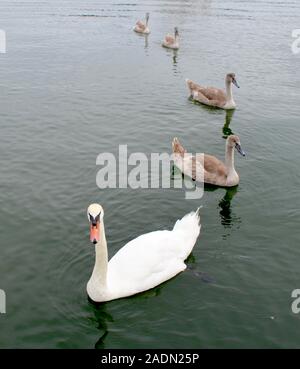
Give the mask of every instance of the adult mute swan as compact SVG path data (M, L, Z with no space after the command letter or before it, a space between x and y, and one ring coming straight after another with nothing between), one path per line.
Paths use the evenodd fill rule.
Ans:
M232 84L239 88L236 78L234 73L230 73L226 75L225 82L226 92L220 89L213 87L204 87L195 83L187 78L186 82L191 94L192 98L197 101L206 105L207 105L224 109L235 109L236 105L233 98L232 88Z
M199 173L203 173L204 178L204 182L215 185L225 187L229 187L236 186L239 182L239 176L234 167L234 148L243 156L245 156L245 154L241 147L241 145L239 137L235 135L229 135L226 141L225 154L225 164L214 156L203 154L205 155L199 154L194 156L187 153L177 138L174 138L172 144L174 164L185 174L185 171L190 176L195 177L196 169Z
M94 268L90 279L87 284L87 292L90 298L96 302L102 302L130 296L150 289L168 280L176 275L186 269L185 261L191 252L199 235L201 226L200 221L199 209L186 215L181 219L176 222L172 230L164 230L156 231L144 234L134 239L128 243L122 248L108 261L107 245L103 220L104 216L104 212L102 206L98 204L91 204L87 210L87 214L90 224L90 241L95 244L95 249L96 255Z
M162 43L162 46L166 48L174 49L175 50L179 49L179 34L178 29L176 26L174 29L174 37L170 35L166 35Z
M150 32L150 30L148 26L149 17L149 13L146 13L145 18L145 23L139 20L136 24L133 30L138 33L147 34L151 33Z

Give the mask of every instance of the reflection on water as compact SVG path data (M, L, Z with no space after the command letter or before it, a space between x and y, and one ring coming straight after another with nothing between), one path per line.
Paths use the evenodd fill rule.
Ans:
M178 70L177 72L178 62L178 50L172 50L173 54L172 60L173 62L173 68L174 74L177 74Z
M94 303L88 296L88 301L95 316L88 319L94 323L95 323L96 327L100 332L100 336L95 345L95 349L105 349L105 341L109 333L108 324L115 322L111 314L107 312L107 308L109 305L109 303ZM135 295L128 297L128 299L132 299L151 298L159 296L164 286L168 284L169 281L167 281L151 289Z
M219 213L220 215L221 224L223 225L225 230L231 230L234 226L238 226L241 222L241 218L235 215L236 214L232 211L231 202L238 191L238 186L237 186L225 189L225 194L221 200L219 202L218 207L221 209ZM205 184L205 188L204 186L205 191L214 191L221 188L218 188L220 187ZM227 238L230 234L230 232L223 234L223 238Z
M144 39L144 48L146 52L147 57L148 56L149 40L149 34L145 34L134 32L136 35L136 36L142 38L140 39Z
M176 74L179 72L177 71L178 65L178 50L169 49L167 48L163 48L168 56L169 57L171 58L172 62L172 63L174 74Z
M90 318L90 320L96 323L96 328L101 332L101 336L95 344L95 348L99 349L103 349L104 347L104 342L109 332L108 329L108 322L114 322L113 318L106 310L107 305L105 303L97 304L89 300L90 305L92 308L94 314L94 318Z
M240 218L238 218L233 216L231 206L231 202L233 198L236 194L237 192L238 186L234 186L236 187L229 188L227 189L225 194L223 198L219 201L219 206L221 209L220 211L221 223L224 227L225 228L231 228L233 223L237 220Z
M222 128L223 138L226 139L229 135L233 135L235 133L231 130L230 125L235 111L236 110L232 109L230 110L226 110L225 121L224 125ZM202 108L211 114L217 114L215 115L223 114L223 110L215 107L203 104L198 101L194 100L192 96L189 96L188 100L192 102L193 104L201 106Z
M234 226L238 226L241 222L241 218L235 215L232 211L231 202L238 191L238 186L229 188L225 188L226 193L223 197L219 202L218 206L221 210L219 211L221 223L226 230L230 229ZM171 178L174 182L174 180L185 180L186 176L173 164L171 174ZM218 190L223 190L224 188L220 188L220 187L208 184L204 184L204 192L212 192ZM223 234L223 238L226 238L230 233L226 234Z
M147 49L149 45L148 41L149 35L147 34L144 35L145 41L144 48Z
M176 65L177 65L177 58L178 54L177 50L173 50L173 64Z
M229 126L230 124L235 111L234 109L230 110L227 110L226 112L225 123L223 127L223 138L225 138L225 139L230 135L234 134L230 127Z

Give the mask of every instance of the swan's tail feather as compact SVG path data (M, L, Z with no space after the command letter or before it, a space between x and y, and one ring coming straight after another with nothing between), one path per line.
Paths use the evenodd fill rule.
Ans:
M174 226L173 231L178 231L183 235L185 245L183 250L183 259L185 260L191 252L195 244L200 233L201 228L200 219L200 207L196 211L185 215L182 219L178 220L177 221Z
M183 156L186 152L186 151L183 147L179 141L177 137L174 137L172 143L172 147L173 153L182 155Z
M195 217L196 216L198 220L198 223L201 227L201 222L200 224L201 220L200 214L200 210L202 207L203 206L199 206L196 211L195 213Z
M198 235L195 237L198 237L200 230L201 226L200 219L200 210L201 206L195 211L191 212L187 214L181 219L177 220L174 226L173 230L185 230L190 231Z
M192 91L194 87L194 83L191 81L193 80L187 79L185 81L187 85L187 87L189 88L191 95L192 93Z

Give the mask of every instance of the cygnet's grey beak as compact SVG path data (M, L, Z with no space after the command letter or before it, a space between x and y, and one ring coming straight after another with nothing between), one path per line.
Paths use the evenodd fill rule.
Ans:
M246 155L244 151L242 149L240 144L236 143L235 146L236 150L243 156L245 156Z
M232 82L237 88L240 88L239 84L237 83L236 79L233 79Z

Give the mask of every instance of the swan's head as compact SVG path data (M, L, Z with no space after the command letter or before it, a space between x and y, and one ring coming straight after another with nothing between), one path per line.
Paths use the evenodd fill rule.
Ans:
M236 87L240 88L239 84L237 82L236 78L235 73L228 73L226 76L226 83L229 84L233 83Z
M174 30L175 36L179 36L179 32L177 27L175 27Z
M240 140L238 136L236 135L229 135L227 139L227 145L231 148L235 148L238 152L239 153L243 156L245 156L246 155L244 151L242 149Z
M90 241L94 244L98 243L100 239L100 229L101 223L103 220L104 212L102 207L100 204L94 203L89 206L87 210L87 214L90 225Z

